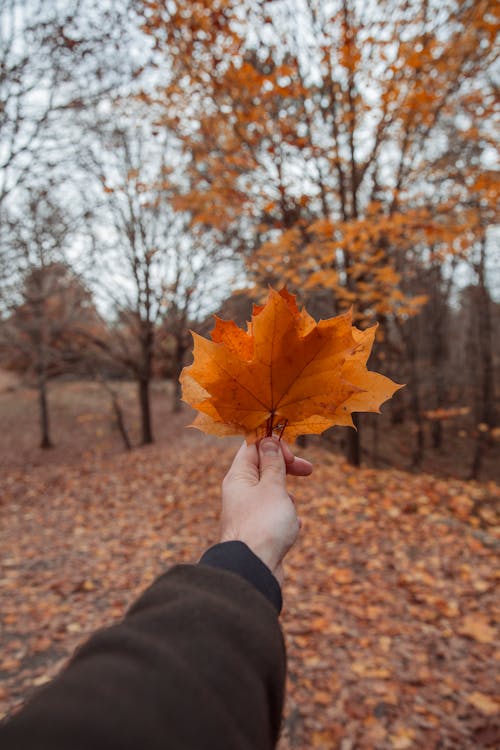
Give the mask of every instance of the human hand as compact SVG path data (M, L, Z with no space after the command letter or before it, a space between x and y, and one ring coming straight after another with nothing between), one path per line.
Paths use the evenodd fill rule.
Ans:
M292 497L286 490L286 475L307 476L312 472L311 462L294 456L287 444L273 437L263 439L256 445L242 444L223 482L222 491L221 541L239 540L244 542L270 569L281 585L283 581L283 559L296 540L300 529L300 524Z

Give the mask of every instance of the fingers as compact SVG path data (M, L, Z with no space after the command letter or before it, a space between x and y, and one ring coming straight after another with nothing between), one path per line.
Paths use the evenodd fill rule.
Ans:
M309 476L312 472L313 468L310 462L302 458L294 457L294 461L290 464L286 464L287 473L296 476Z
M244 441L237 453L229 470L227 477L231 479L243 479L252 484L256 483L262 474L262 460L261 447L264 442L270 442L279 449L281 445L281 451L284 462L286 473L295 476L309 476L314 468L309 461L295 456L286 442L275 437L262 439L259 444L253 444L249 445ZM277 477L281 478L283 464L279 457L272 462L267 461L268 472L274 472Z
M240 447L225 478L230 480L237 479L248 480L251 485L259 481L259 455L255 444L247 445L245 440Z
M285 460L287 473L296 476L307 476L312 473L313 467L309 461L301 458L295 457L287 443L282 440L281 443L283 454Z
M261 481L276 481L284 485L286 473L286 466L284 456L278 439L273 437L261 439L258 447L260 468L260 475Z

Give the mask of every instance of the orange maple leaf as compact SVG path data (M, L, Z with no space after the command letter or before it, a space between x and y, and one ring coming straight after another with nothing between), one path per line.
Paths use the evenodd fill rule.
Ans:
M278 292L271 288L265 306L255 306L247 331L242 330L232 321L217 319L210 341L194 333L194 362L181 373L183 400L200 412L191 426L208 433L218 435L244 434L250 442L277 431L291 441L301 434L317 434L334 425L353 426L351 413L360 411L379 412L381 404L392 396L401 386L382 375L367 370L366 363L370 354L377 326L362 331L352 326L351 312L316 323L306 311L298 309L294 296L285 289Z

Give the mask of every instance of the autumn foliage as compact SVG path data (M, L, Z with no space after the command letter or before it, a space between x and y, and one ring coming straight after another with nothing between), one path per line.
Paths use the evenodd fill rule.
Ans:
M457 2L381 0L376 3L335 0L283 0L136 0L140 22L161 71L158 85L144 87L140 97L155 118L155 126L172 134L183 157L183 170L176 179L175 209L189 215L191 230L214 235L239 261L253 298L265 295L267 287L287 285L318 319L352 310L356 326L382 323L386 346L378 348L388 375L408 382L396 420L411 412L416 431L411 467L421 466L425 449L424 411L466 407L475 390L474 424L487 423L491 434L497 423L493 380L492 319L487 264L499 215L496 145L495 39L498 32L498 12L488 0ZM460 353L452 347L453 294L464 284L466 265L477 279L477 335L464 331L471 341L464 365L446 364ZM360 464L367 418L362 417L345 439L349 461ZM470 375L466 392L445 386L472 369L477 356L479 376ZM436 451L444 443L441 422L434 419L431 444ZM485 443L478 442L470 473L478 477Z
M192 426L218 436L242 433L251 441L277 431L291 441L301 434L317 434L334 425L353 426L351 413L361 411L375 412L400 387L384 376L367 370L366 365L374 341L376 325L362 332L352 325L352 312L317 322L304 309L300 311L293 296L284 289L278 293L271 288L265 306L254 306L252 320L246 333L231 321L217 319L211 342L194 333L194 363L182 372L183 399L200 411Z
M490 2L434 4L417 0L407 3L384 0L371 6L350 0L277 3L246 0L142 0L143 29L169 64L156 96L148 97L162 126L173 129L185 149L187 178L176 200L177 207L190 211L194 225L216 228L230 245L243 252L250 277L260 286L288 284L306 300L317 288L330 290L335 313L355 306L355 315L373 320L391 314L404 317L418 313L425 299L415 282L414 266L446 258L466 257L474 241L493 218L498 197L490 170L495 96L488 71L494 63L498 19Z

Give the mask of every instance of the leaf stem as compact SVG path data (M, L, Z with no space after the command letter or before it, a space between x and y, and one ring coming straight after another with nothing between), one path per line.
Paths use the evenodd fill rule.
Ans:
M279 440L281 440L284 432L288 423L288 419L284 419L286 420L280 425L279 426L280 430L279 435Z
M278 439L281 440L285 429L288 423L288 418L283 423L274 425L274 417L275 415L273 411L270 416L266 421L266 432L265 437L272 437L274 430L278 431L279 429Z
M272 437L273 431L273 423L274 413L271 413L270 417L267 419L266 424L266 437Z

